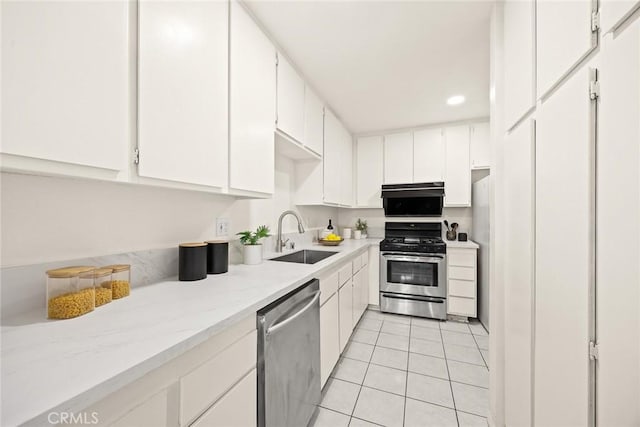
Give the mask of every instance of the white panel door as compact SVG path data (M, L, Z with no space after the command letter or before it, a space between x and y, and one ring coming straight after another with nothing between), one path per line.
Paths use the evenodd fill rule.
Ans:
M636 0L599 0L601 17L601 27L604 34L618 27L627 17L631 15L638 6L640 6L640 1Z
M490 139L489 122L484 123L477 123L470 126L470 149L471 169L486 168L490 167Z
M413 182L425 182L444 181L445 157L445 147L443 134L444 132L442 128L421 130L414 132L413 157Z
M10 1L1 3L2 59L2 113L2 153L115 170L125 170L129 151L130 114L129 103L129 6L127 2L43 2Z
M341 125L341 152L342 154L340 158L341 188L341 205L352 206L353 204L353 142L351 134Z
M540 98L547 92L585 56L597 45L597 39L592 40L591 23L592 4L591 0L560 1L548 0L536 2L536 45L537 49L536 56L537 69L536 73L537 85L537 97Z
M323 149L323 132L324 106L322 102L309 86L305 86L305 92L304 103L305 107L304 112L304 145L316 153L322 155Z
M339 290L338 294L339 298L339 324L340 332L339 336L340 352L344 350L353 330L353 282L350 278Z
M273 193L275 177L274 164L274 140L275 120L276 74L274 65L275 55L275 48L243 8L236 1L232 1L230 21L230 109L229 170L230 188L267 193Z
M470 141L469 126L465 125L445 128L445 144L446 149L445 160L445 193L444 206L471 206L471 174L469 162L470 160Z
M511 426L532 426L532 350L533 315L534 229L534 145L533 122L529 120L522 123L506 137L504 142L505 221L504 227L505 239L505 323L505 424Z
M384 136L384 184L404 184L413 182L413 136L411 132L400 133L387 135Z
M509 129L529 111L535 106L535 82L534 78L535 66L534 60L535 56L535 0L506 0L504 6L504 100L505 128Z
M227 186L228 175L228 4L224 2L144 2L139 3L139 23L138 124L140 155L139 172L140 176L218 187Z
M384 163L383 154L383 138L379 136L363 137L357 139L356 170L356 176L357 200L356 205L360 207L372 207L377 208L382 207L381 191L381 187L383 180L383 167Z
M340 352L340 347L339 336L340 332L339 323L339 315L338 294L334 293L320 308L320 346L321 352L320 356L321 366L321 388L325 384L328 378L339 358Z
M592 226L591 222L593 193L591 188L593 151L590 139L589 69L585 67L542 104L538 112L536 124L536 169L535 190L536 194L535 289L535 425L584 426L588 424L588 384L589 360L587 351L589 339L589 292L591 264Z
M302 142L304 138L305 84L304 81L283 55L278 54L277 77L277 125L278 129L292 137L298 141Z
M324 153L323 157L324 183L324 201L327 203L339 204L342 198L341 181L341 173L339 170L341 160L340 158L342 153L341 148L342 137L341 124L332 112L328 109L325 110L324 131Z
M623 30L615 39L608 34L603 42L602 62L599 70L601 93L598 122L599 134L597 148L597 222L597 336L600 353L597 381L598 390L597 406L598 426L640 426L640 406L637 401L640 393L640 304L640 217L640 21L636 20L633 25ZM623 224L624 233L610 232L611 224Z

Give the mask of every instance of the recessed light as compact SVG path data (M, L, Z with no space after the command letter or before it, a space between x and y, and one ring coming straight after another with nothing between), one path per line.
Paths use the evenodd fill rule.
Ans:
M446 100L448 101L446 101L448 105L457 105L461 104L465 102L465 97L462 95L454 95L456 96L451 96L451 97Z

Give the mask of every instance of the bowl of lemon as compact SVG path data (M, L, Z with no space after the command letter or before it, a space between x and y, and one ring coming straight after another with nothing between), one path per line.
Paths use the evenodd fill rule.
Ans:
M344 240L343 238L333 233L332 233L321 239L319 239L319 243L322 245L327 246L337 246L341 244Z

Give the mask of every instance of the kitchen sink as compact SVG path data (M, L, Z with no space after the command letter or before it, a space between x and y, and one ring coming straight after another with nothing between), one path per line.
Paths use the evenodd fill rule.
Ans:
M305 250L302 250L295 252L275 258L271 259L271 261L277 261L297 263L306 264L314 264L327 258L338 253L339 252L329 251Z

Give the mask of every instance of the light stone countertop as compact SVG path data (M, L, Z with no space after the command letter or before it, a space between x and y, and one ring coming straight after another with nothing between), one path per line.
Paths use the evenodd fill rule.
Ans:
M268 261L256 266L230 265L228 274L210 275L204 280L193 282L180 282L175 279L133 289L129 297L115 301L81 317L65 320L46 320L44 310L33 311L3 322L1 336L2 425L10 426L26 423L34 425L48 424L46 415L52 411L80 411L189 350L313 278L317 277L352 256L366 251L368 247L379 243L381 239L347 240L339 247L303 246L296 249L335 250L339 253L313 265ZM280 255L269 253L265 257Z
M461 241L449 241L445 239L444 241L446 244L448 248L453 248L474 249L479 249L479 245L475 242L471 240L465 241L467 242Z

